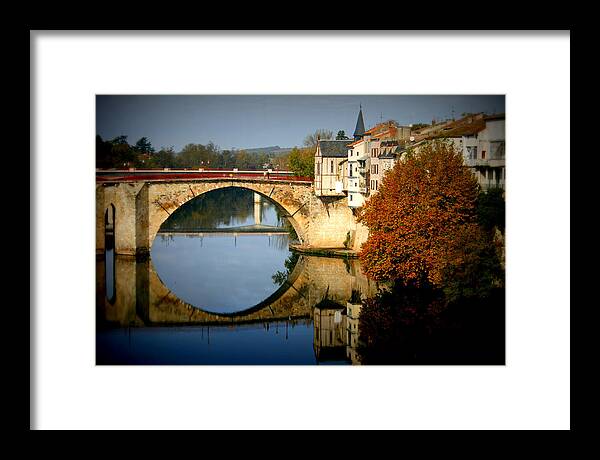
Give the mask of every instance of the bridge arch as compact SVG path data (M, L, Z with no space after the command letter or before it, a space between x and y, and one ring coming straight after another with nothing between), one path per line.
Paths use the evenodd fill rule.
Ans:
M236 187L250 190L279 205L295 230L303 248L342 248L350 230L351 234L352 248L358 250L368 235L368 229L356 221L344 197L317 197L313 192L311 182L303 181L233 177L173 178L169 179L153 178L102 180L96 187L97 208L96 219L96 252L101 255L105 250L105 236L104 213L108 204L114 204L116 211L116 226L115 253L122 255L147 255L162 224L180 206L201 194L227 187Z
M239 181L225 180L223 181L197 182L184 184L178 183L154 183L148 184L150 205L149 220L148 249L150 250L161 226L174 212L186 203L202 195L218 190L228 188L240 188L250 190L260 195L267 200L274 203L284 211L284 215L292 225L302 245L308 242L307 236L308 230L308 210L311 190L309 185L297 185L298 190L291 190L294 186L287 183L275 184L262 181Z

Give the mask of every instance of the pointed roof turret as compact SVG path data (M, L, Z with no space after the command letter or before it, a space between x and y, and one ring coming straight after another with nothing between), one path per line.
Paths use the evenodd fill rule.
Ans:
M355 130L353 135L355 140L359 140L360 139L364 136L365 132L364 122L363 118L362 109L362 105L360 105L360 108L358 116Z

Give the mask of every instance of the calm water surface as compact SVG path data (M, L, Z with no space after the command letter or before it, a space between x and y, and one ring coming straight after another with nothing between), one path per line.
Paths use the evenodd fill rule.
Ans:
M253 191L231 188L200 196L180 208L163 225L152 246L150 258L144 260L114 255L109 237L105 257L97 261L97 315L96 364L343 364L434 363L503 364L503 329L481 335L472 332L479 330L479 324L465 328L455 318L436 335L407 341L414 333L402 331L402 340L380 341L365 351L359 341L360 323L359 314L365 300L376 295L381 288L363 274L358 260L304 256L291 252L288 245L296 236L283 211L266 199L256 200ZM480 341L479 352L473 354L473 342ZM489 324L499 318L484 318Z

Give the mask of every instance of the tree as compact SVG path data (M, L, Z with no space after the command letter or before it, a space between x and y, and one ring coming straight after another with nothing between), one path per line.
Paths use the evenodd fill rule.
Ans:
M129 136L123 135L119 135L121 136L118 136L109 141L111 144L116 145L128 145L127 138Z
M134 147L134 148L138 153L147 154L153 153L155 151L151 143L147 137L141 137L136 143Z
M179 167L189 168L212 167L219 163L220 156L217 148L211 141L206 145L190 143L184 146L182 150L177 156L177 162Z
M172 146L167 148L163 147L161 149L150 157L149 163L149 167L164 168L170 167L174 167L176 163L175 156L175 152Z
M284 261L285 271L277 271L272 277L273 283L280 286L288 279L294 269L299 258L299 253L291 252L287 259Z
M329 130L323 129L318 129L312 134L306 136L303 142L304 146L309 147L315 147L318 139L323 140L329 140L333 138L333 132Z
M477 207L479 222L485 229L491 231L495 226L504 234L505 220L505 201L503 195L504 194L503 190L497 188L495 189L491 189L486 192L480 192L478 199Z
M450 275L468 271L467 266L472 266L475 258L484 256L483 251L488 243L477 224L476 206L479 187L474 176L463 164L463 156L449 142L435 141L424 145L418 152L412 151L385 175L378 193L367 201L358 219L370 229L369 238L362 248L360 257L367 274L377 280L400 280L406 285L421 286L425 285L442 286ZM471 253L466 256L464 248L465 242L472 242Z
M234 152L234 161L235 159L234 166L242 170L246 170L251 169L252 165L252 159L250 154L244 150L239 150Z
M349 139L346 135L344 130L339 130L336 136L336 140L349 140Z
M133 166L136 159L136 153L129 144L125 143L117 143L112 145L111 151L111 155L114 162L114 166L120 168Z
M306 177L314 177L314 148L309 148L301 149L294 147L290 152L288 156L288 161L289 167L296 175Z
M114 160L112 156L112 143L104 141L100 135L96 135L96 168L110 168L114 166Z

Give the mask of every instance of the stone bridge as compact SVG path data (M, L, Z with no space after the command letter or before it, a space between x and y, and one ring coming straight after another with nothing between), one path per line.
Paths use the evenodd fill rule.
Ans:
M163 222L176 210L185 203L202 194L228 187L235 187L249 189L276 203L282 208L297 234L304 248L341 248L350 231L350 248L358 250L367 237L366 227L356 223L352 210L347 206L345 197L317 197L313 192L313 182L288 180L253 179L233 177L229 178L209 178L158 180L105 180L96 184L96 253L103 253L105 249L105 235L107 214L114 215L115 253L125 255L135 255L148 253Z

